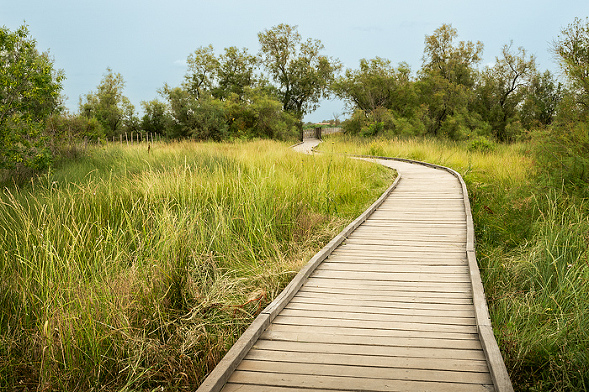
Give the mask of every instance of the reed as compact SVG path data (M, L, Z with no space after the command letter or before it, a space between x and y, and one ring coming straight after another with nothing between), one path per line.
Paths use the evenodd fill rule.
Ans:
M256 315L283 288L305 262L351 220L361 213L391 182L392 173L372 165L339 157L305 156L294 153L286 145L268 141L242 143L155 143L148 152L143 146L112 146L96 148L76 162L65 164L25 186L4 188L0 199L0 388L16 390L154 390L194 390Z

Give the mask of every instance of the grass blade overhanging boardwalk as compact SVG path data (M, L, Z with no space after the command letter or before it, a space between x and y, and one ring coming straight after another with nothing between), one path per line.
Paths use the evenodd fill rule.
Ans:
M199 391L224 391L295 390L353 390L394 391L398 390L511 391L512 387L491 330L474 251L474 238L467 193L462 180L456 173L406 162L379 160L381 164L398 169L400 176L381 198L312 259L277 299L265 309L202 385Z

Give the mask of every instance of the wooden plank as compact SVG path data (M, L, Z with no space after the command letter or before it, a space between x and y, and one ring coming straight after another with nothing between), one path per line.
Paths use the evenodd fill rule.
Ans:
M342 245L342 247L353 246L369 246L375 249L383 249L387 251L394 251L395 249L400 247L411 248L417 247L422 248L434 248L442 252L448 250L452 251L455 250L466 251L465 245L459 243L444 241L432 241L412 239L398 239L393 237L385 238L361 238L353 237L347 239Z
M344 252L364 252L367 254L399 255L420 253L419 254L424 257L446 257L455 257L455 255L462 256L464 255L466 250L457 246L455 247L447 247L441 250L437 247L431 247L419 245L411 246L381 246L369 244L370 245L348 244L342 244L337 248L337 253Z
M428 230L437 232L442 229L449 233L457 231L460 232L465 232L465 228L460 224L448 222L430 222L422 221L402 220L398 219L390 221L380 220L370 220L364 223L363 225L366 230L374 228L381 228L382 230L391 229L399 229L404 226L410 231L418 230L425 227L426 233Z
M384 299L395 301L406 301L423 303L442 304L472 304L472 299L468 292L441 293L437 292L425 292L413 291L409 292L405 290L383 290L377 291L370 289L339 287L324 287L320 285L305 285L299 292L321 294L333 294L355 298L361 298L368 301Z
M321 264L321 269L326 270L354 271L375 272L386 272L436 274L463 274L468 276L469 271L467 265L409 265L401 262L395 263L371 263L369 259L349 260L345 260L334 257L330 257Z
M291 304L296 303L327 304L345 306L355 306L371 308L373 307L384 308L395 308L416 309L429 310L452 311L467 311L474 314L474 310L471 303L460 304L434 303L411 301L394 300L387 297L375 297L371 299L366 299L358 297L344 298L341 296L324 294L318 295L309 295L309 293L299 292L297 296L291 300Z
M328 376L349 377L366 378L374 380L392 380L425 381L447 383L482 384L490 384L492 382L488 373L449 371L426 370L422 369L402 369L382 367L371 367L348 365L322 364L316 363L281 362L263 361L251 359L244 359L239 367L240 371L263 372L285 374L302 374L310 376Z
M421 298L425 297L432 298L464 298L472 301L471 289L469 287L457 289L445 292L429 287L397 287L389 285L385 286L374 284L369 284L360 282L348 281L343 285L333 283L338 283L337 279L321 279L317 278L307 282L304 289L327 290L333 293L339 293L369 296L379 293L379 295L391 295L401 297Z
M381 314L386 315L405 315L431 317L468 318L475 318L474 309L460 310L436 309L420 309L416 307L409 308L391 307L385 307L374 304L371 306L355 306L351 304L314 303L310 303L302 301L291 301L284 309L317 311L324 312L364 313L377 315Z
M420 322L416 319L407 321L399 320L392 322L388 320L366 320L362 318L335 318L321 317L321 315L303 315L299 313L281 314L273 321L278 324L284 324L304 326L313 326L361 328L389 330L421 331L425 332L456 333L462 333L471 334L477 332L476 325L458 325Z
M336 296L345 300L355 300L359 299L367 301L382 301L395 302L406 301L415 304L431 304L435 306L442 304L464 304L470 306L472 305L472 298L468 295L461 293L450 293L453 295L448 295L444 293L393 291L381 292L376 292L373 290L366 290L342 288L326 288L306 285L299 291L298 296L304 298L314 296L322 298Z
M413 246L417 244L423 244L429 246L435 246L446 247L451 246L463 249L465 245L459 243L456 236L445 236L441 235L433 236L407 234L405 233L401 234L379 236L378 233L372 233L372 235L368 234L360 235L352 235L346 239L345 244L359 243L360 244L374 244L378 245L380 243ZM466 235L463 236L465 240Z
M463 219L455 218L451 216L446 217L444 216L437 216L433 217L426 214L411 214L413 213L398 214L391 216L387 214L375 214L376 215L370 217L372 222L379 221L390 223L405 222L407 221L425 223L429 222L436 223L449 223L457 225L462 223L465 221Z
M251 385L243 384L237 384L229 383L225 385L222 391L225 392L261 392L261 386L252 384ZM280 387L265 385L263 388L263 392L310 392L309 388L287 387ZM311 392L333 392L333 390L319 389L314 388Z
M454 371L488 373L488 369L486 361L469 359L465 360L458 359L420 358L387 356L357 355L333 353L301 352L271 350L254 348L249 353L247 358L256 360L282 362L316 363L319 364L337 364L355 366L363 366L393 368L403 368L431 370Z
M349 238L363 238L367 237L372 238L379 238L387 239L391 238L404 240L409 239L416 239L421 238L432 241L439 240L446 241L451 240L465 242L466 240L466 230L459 228L435 228L429 227L425 229L421 227L409 227L405 226L405 230L401 227L392 227L388 230L384 230L381 228L376 229L373 227L367 228L364 230L352 233Z
M357 345L382 346L416 348L434 348L464 350L482 350L479 340L455 339L415 338L408 337L388 336L345 335L335 334L315 334L303 332L288 332L272 330L267 330L262 334L261 339L270 340L278 340L295 342L323 343Z
M343 260L352 259L363 259L388 260L392 261L399 260L420 264L423 263L432 265L436 264L457 265L467 265L466 260L466 252L459 250L440 250L433 247L409 247L405 248L397 247L388 247L388 249L373 249L369 246L349 245L334 250L330 257Z
M309 317L332 319L359 320L372 321L380 321L393 323L398 322L428 324L434 324L442 326L451 325L476 325L475 317L457 317L429 316L421 315L417 316L407 315L396 315L372 314L348 312L323 312L307 310L291 309L284 308L280 315L290 316Z
M434 266L438 265L445 266L467 266L466 257L459 255L452 257L444 255L439 255L437 256L433 254L426 257L417 253L397 254L361 252L342 252L334 251L327 260L344 261L348 260L362 262L373 260L375 264L381 263L394 264L400 264L424 266Z
M429 282L416 282L394 281L374 280L370 281L366 280L333 278L317 276L311 276L306 284L315 285L319 284L323 286L340 287L344 285L348 287L362 288L374 290L401 290L425 292L456 292L471 293L471 286L466 283L451 283Z
M359 237L373 234L378 237L383 237L387 238L393 236L411 236L415 237L419 236L428 237L459 236L462 238L466 237L467 232L464 228L458 227L451 227L450 225L442 226L424 225L425 227L417 224L411 225L407 225L402 222L388 222L380 220L382 221L371 221L366 223L363 231L357 234Z
M351 275L349 270L338 270L319 268L312 275L313 278L328 278L345 279L352 276L354 280L368 280L379 281L420 284L423 283L470 283L469 276L464 274L439 274L423 272L407 272L379 271L375 272L371 271L355 271Z
M337 390L343 389L353 391L380 391L384 392L391 391L414 391L418 390L424 392L432 391L441 392L461 392L466 391L473 392L477 391L484 392L489 392L491 390L487 385L448 383L425 382L398 380L388 380L385 382L368 378L360 378L336 376L323 376L309 377L308 375L292 374L280 374L260 372L236 371L229 382L235 383L250 384L264 386L280 386L314 388L323 388Z
M356 233L348 238L345 242L354 241L362 241L367 239L375 241L395 241L411 243L419 241L431 243L447 243L466 242L466 233L462 234L452 234L426 233L410 233L400 230L397 232L385 232L381 231L377 232L372 232Z
M433 217L447 216L453 219L464 221L465 217L464 207L441 205L435 206L413 205L409 203L402 203L394 206L390 206L386 208L378 208L378 214L383 215L389 215L406 214L410 212L417 215L426 215L428 214Z
M301 342L275 341L259 339L254 346L255 349L263 349L293 352L316 353L336 354L365 355L378 357L419 358L426 358L452 360L466 360L485 361L485 357L482 350L464 350L433 348L430 347L426 348L419 347L411 348L399 346L393 349L388 346L356 345L344 344L315 343Z
M300 327L302 326L291 323L283 323L277 321L267 328L266 332L280 332L299 333L303 330L307 333L323 335L326 334L348 336L358 336L407 338L422 339L439 339L462 340L479 340L478 333L428 331L424 331L405 329L387 329L379 328L353 327L343 324L340 326L328 326L320 325Z

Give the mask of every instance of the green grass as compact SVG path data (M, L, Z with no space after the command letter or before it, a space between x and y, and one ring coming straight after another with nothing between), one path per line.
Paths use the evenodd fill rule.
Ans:
M326 151L408 158L434 163L450 167L461 173L467 184L475 223L478 258L495 334L516 391L589 391L589 210L587 202L560 189L547 188L538 176L530 146L524 143L511 145L494 145L485 151L472 148L474 144L425 139L393 140L352 138L332 135L319 149Z
M273 299L309 258L380 195L393 179L391 172L373 165L333 156L305 156L294 153L284 144L267 141L244 143L155 143L149 154L143 146L110 146L90 150L87 156L63 165L25 186L4 188L0 196L0 390L194 390L263 307Z

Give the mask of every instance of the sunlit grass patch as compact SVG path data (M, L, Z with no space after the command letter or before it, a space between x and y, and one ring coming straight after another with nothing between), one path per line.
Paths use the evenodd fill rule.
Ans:
M108 146L89 151L88 156L58 168L29 185L4 190L0 197L0 386L10 388L77 390L151 389L162 386L167 390L194 389L262 308L269 303L316 251L376 199L392 180L392 172L366 163L333 156L307 156L294 153L284 144L268 141L244 143L157 143L149 151L143 146Z

